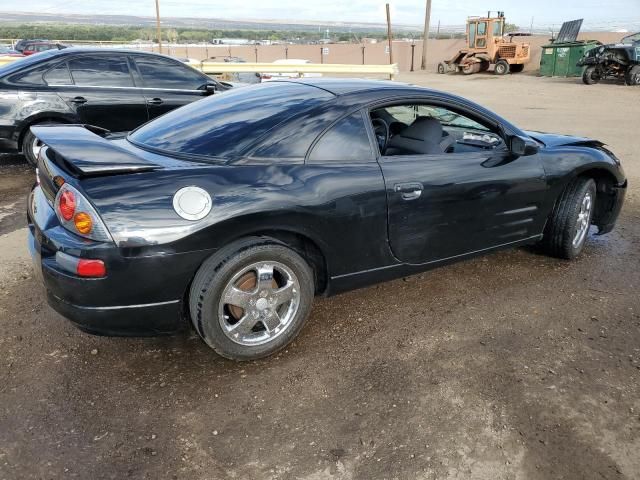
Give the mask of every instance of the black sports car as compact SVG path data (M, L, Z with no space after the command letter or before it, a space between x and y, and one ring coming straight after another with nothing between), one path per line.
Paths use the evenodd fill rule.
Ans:
M126 50L75 47L62 50L49 50L8 64L0 68L0 152L22 151L29 162L35 165L41 144L29 131L32 125L85 123L115 131L130 131L153 118L174 109L231 87L228 83L218 82L176 59L153 53Z
M283 347L297 335L310 312L314 295L328 295L417 272L502 248L538 243L551 255L571 259L580 253L593 223L601 235L613 229L628 185L618 159L597 140L523 131L483 107L457 96L393 82L317 79L271 82L236 90L179 108L123 137L85 126L34 126L31 131L46 144L38 159L38 182L31 193L28 214L30 229L29 243L37 271L42 274L50 305L85 331L117 336L173 332L185 324L183 313L206 342L223 356L240 360L264 357Z

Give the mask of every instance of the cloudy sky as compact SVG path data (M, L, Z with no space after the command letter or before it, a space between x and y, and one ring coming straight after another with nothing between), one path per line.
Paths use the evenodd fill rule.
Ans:
M509 21L527 27L533 16L535 24L548 25L576 18L585 18L585 26L628 25L640 25L640 0L491 0L484 2L473 0L432 0L432 24L441 21L443 25L462 25L468 15L482 15L488 8L505 11ZM260 19L365 22L384 23L384 1L368 0L202 0L160 0L161 14L168 16L191 16L232 19ZM2 10L16 10L17 5L24 12L98 14L123 14L149 16L155 15L154 0L23 0L19 2L7 2ZM424 0L390 0L393 22L411 25L419 25L424 19Z

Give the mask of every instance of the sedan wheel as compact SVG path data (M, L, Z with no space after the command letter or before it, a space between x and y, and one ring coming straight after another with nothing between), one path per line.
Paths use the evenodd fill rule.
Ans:
M222 249L204 263L196 275L190 291L189 305L193 325L206 343L222 356L237 360L250 360L265 357L281 349L294 339L305 323L311 308L315 289L313 273L307 262L294 251L275 240L267 238L250 238L230 245Z
M25 133L22 144L22 152L29 164L35 167L38 161L38 156L44 144L33 134L30 129ZM45 122L37 125L49 124Z

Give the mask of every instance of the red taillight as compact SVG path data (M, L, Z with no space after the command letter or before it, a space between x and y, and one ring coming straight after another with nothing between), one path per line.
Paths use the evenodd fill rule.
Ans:
M73 217L75 212L76 205L76 201L75 196L73 192L69 190L65 190L59 197L59 201L58 208L61 215L66 221L70 221Z
M79 259L76 269L76 273L80 276L85 277L102 277L106 276L106 269L103 261L101 260Z

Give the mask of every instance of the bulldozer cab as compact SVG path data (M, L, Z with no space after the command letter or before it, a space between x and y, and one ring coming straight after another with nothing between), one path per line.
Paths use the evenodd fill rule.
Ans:
M487 18L472 17L467 20L467 45L469 49L475 49L486 50L496 43L496 39L502 39L504 32L504 16L499 16L496 18L485 17Z

